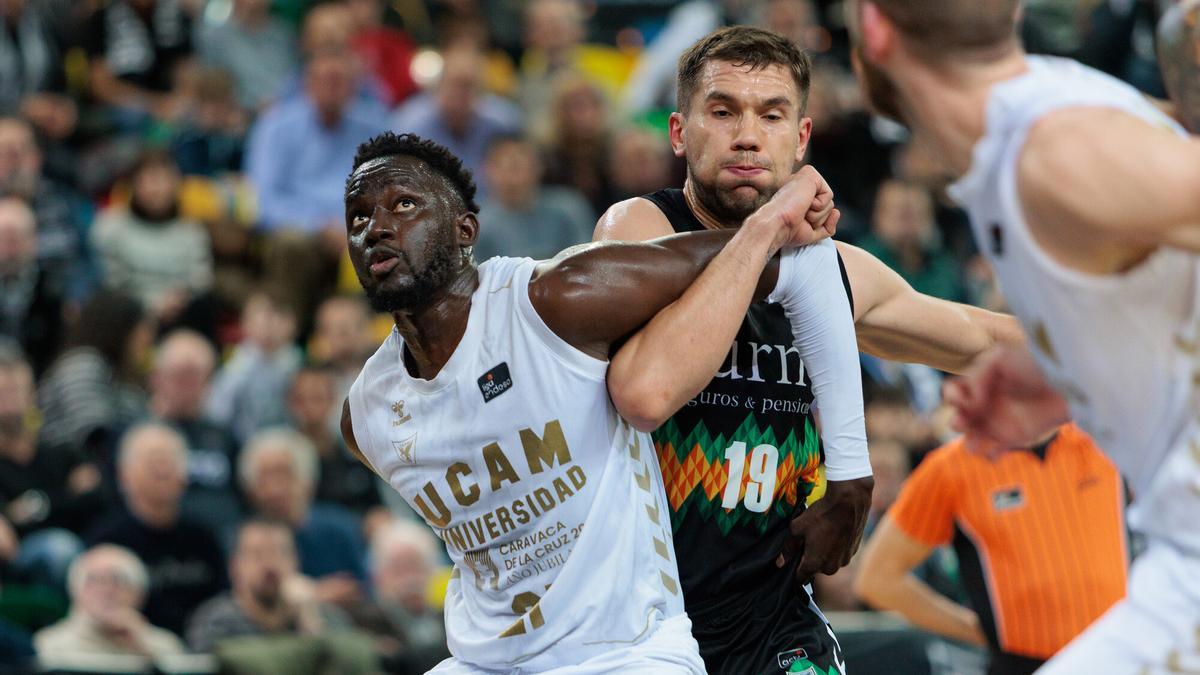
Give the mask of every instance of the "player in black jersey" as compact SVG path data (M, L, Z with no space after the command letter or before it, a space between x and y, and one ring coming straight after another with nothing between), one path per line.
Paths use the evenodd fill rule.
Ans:
M821 456L808 377L792 351L790 327L778 305L753 304L723 365L695 352L707 330L706 310L662 312L617 354L609 369L609 388L619 412L638 427L653 431L670 501L678 562L688 611L708 669L715 675L812 671L826 675L844 670L835 637L804 586L814 574L836 572L857 549L872 483L868 477L842 481L831 475L825 497L805 511ZM809 83L809 59L789 40L755 28L720 29L696 43L679 61L678 111L671 116L670 137L675 154L687 158L688 176L683 189L667 190L616 204L601 218L596 239L640 241L680 231L734 228L773 195L802 161L812 124L804 115ZM1020 342L1020 329L1010 317L921 295L870 254L839 242L844 283L850 296L861 350L883 358L921 363L956 373L997 342Z

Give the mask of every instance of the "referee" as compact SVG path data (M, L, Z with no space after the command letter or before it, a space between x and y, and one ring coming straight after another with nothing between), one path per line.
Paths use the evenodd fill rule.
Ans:
M1120 474L1082 430L1066 424L1040 445L991 459L969 452L960 438L930 453L911 475L864 550L854 590L874 608L899 612L917 626L950 638L990 647L989 675L1032 673L1125 594L1128 557L1123 516L1125 495ZM937 547L953 544L972 612L935 592L912 573Z

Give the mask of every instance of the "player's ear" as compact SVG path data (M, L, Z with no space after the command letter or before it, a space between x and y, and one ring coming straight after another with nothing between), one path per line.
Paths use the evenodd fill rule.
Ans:
M861 3L859 29L861 33L860 37L864 56L873 63L881 63L889 57L894 48L897 38L896 28L893 23L874 2L867 0Z
M812 119L808 117L802 117L799 124L798 141L799 141L794 160L797 165L801 165L804 161L809 143L811 138L812 124Z
M685 156L684 131L684 117L682 113L678 112L672 112L669 118L669 138L674 155L681 158Z
M476 214L468 212L460 216L456 223L457 239L460 247L473 246L478 237L479 231L479 222Z

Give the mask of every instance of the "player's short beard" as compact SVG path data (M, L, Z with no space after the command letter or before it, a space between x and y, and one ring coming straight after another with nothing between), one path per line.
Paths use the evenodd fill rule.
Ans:
M704 209L724 225L731 227L739 227L746 218L771 199L775 190L765 192L753 185L743 184L756 190L753 198L742 198L737 196L734 190L723 190L714 184L705 184L696 177L696 172L689 170L694 195Z
M399 311L416 309L427 305L436 294L450 283L455 271L454 260L461 255L457 247L452 240L448 245L440 245L429 258L426 265L418 270L411 265L411 261L406 253L399 252L400 262L412 271L409 279L404 285L388 288L373 279L360 279L372 309L377 312L390 314Z
M901 97L899 90L891 76L881 69L870 62L863 53L861 45L856 45L853 50L852 61L857 75L861 83L870 109L879 114L903 125L908 126L901 109L900 103Z

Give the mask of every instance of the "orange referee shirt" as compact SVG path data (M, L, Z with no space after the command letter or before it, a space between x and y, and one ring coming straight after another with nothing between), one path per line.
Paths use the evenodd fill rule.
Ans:
M961 438L930 453L906 481L897 500L888 513L893 522L910 537L931 547L954 543L964 584L990 643L1002 652L1040 659L1049 658L1125 595L1128 554L1124 517L1125 493L1119 473L1086 433L1073 425L1064 425L1049 445L1029 451L1013 451L993 460L967 451Z

